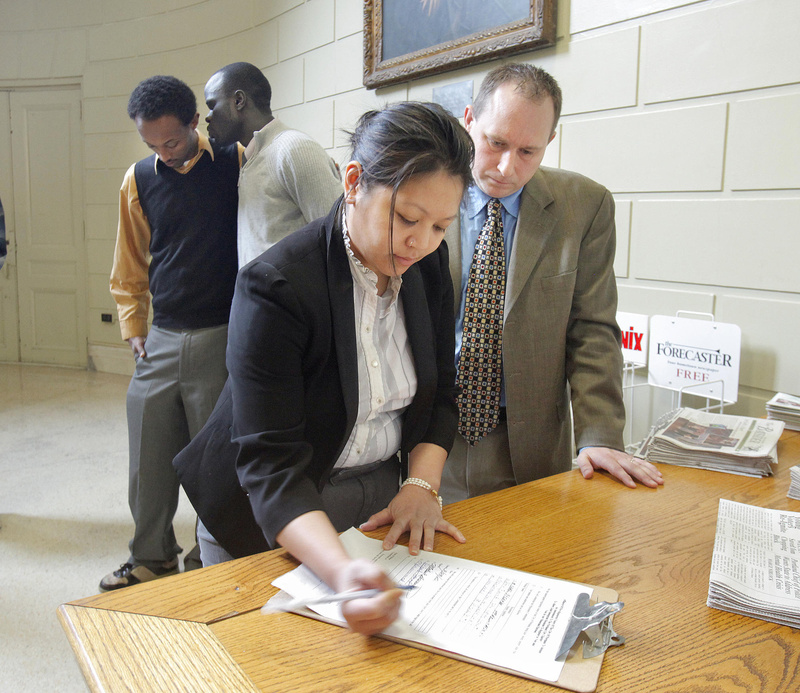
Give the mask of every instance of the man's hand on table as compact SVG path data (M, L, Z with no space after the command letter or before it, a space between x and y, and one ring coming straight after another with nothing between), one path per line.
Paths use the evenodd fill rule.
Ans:
M595 470L604 470L625 485L631 488L636 488L638 482L648 487L655 488L663 484L663 478L661 472L651 463L624 452L609 448L601 447L586 447L581 450L576 461L579 468L585 479L591 479Z

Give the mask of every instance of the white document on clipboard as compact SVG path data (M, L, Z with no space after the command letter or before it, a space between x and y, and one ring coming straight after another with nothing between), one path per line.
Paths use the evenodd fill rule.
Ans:
M556 682L561 674L566 659L556 657L579 593L592 595L593 587L576 583L425 551L413 557L403 545L384 552L381 541L368 538L354 527L340 536L350 556L371 560L382 568L395 583L416 586L403 599L400 618L381 634L392 639L438 651L543 681ZM331 593L330 589L304 565L274 580L272 584L284 591L272 598L278 602L292 598L320 597ZM323 621L345 625L339 604L309 606Z

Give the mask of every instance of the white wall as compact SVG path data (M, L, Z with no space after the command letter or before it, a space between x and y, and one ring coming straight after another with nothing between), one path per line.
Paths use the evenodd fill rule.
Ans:
M678 309L714 312L719 320L739 323L743 333L740 411L762 414L764 401L776 389L800 394L800 375L795 346L800 340L800 280L794 266L800 254L800 131L800 43L796 39L800 6L795 0L559 0L558 45L514 58L539 64L557 77L565 93L564 116L544 163L580 171L609 186L618 202L618 251L615 265L620 287L620 309L634 312L672 314ZM107 285L115 233L117 190L126 166L147 154L125 113L126 97L139 80L156 73L172 73L191 84L202 102L202 85L214 70L237 59L261 66L274 88L274 107L282 119L316 137L340 161L345 156L340 128L350 128L362 110L387 101L430 98L434 86L482 78L495 62L373 92L361 87L362 3L356 0L85 0L0 1L0 89L78 81L83 86L87 252L90 277L89 322L90 352L99 368L120 369L111 345L119 345L118 325L101 323L100 312L115 312Z

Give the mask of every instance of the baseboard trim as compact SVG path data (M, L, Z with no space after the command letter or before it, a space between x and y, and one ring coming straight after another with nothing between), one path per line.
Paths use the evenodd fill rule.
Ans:
M95 345L89 345L88 350L88 368L95 371L132 376L135 369L135 365L130 348L126 346L122 347Z

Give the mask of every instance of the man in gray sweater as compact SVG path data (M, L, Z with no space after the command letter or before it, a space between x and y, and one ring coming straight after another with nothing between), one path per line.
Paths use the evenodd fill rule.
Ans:
M204 93L209 112L206 117L209 137L221 145L238 141L245 146L245 162L241 170L239 183L238 232L238 260L241 268L279 240L317 218L326 215L343 190L336 165L319 143L303 133L289 128L273 116L271 109L271 88L267 79L257 67L249 63L237 62L223 67L208 80Z

